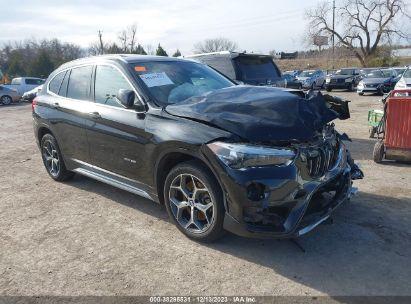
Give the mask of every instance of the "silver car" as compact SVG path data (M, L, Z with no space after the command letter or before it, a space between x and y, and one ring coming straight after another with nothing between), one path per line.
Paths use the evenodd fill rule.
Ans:
M297 76L297 79L301 82L304 89L312 89L321 88L324 86L325 82L325 73L321 70L306 70L302 72Z
M395 87L395 89L411 89L411 69L409 66L408 68L402 75L400 79L397 83Z
M21 96L17 91L0 85L0 104L7 105L12 104L10 103L16 102L20 100Z

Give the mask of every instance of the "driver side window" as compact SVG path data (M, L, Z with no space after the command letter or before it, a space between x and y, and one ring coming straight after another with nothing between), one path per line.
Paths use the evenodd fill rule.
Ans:
M111 66L98 65L96 69L95 84L95 102L102 104L118 107L123 107L120 102L117 98L118 91L121 89L133 90L132 86L128 82L120 72L115 68Z

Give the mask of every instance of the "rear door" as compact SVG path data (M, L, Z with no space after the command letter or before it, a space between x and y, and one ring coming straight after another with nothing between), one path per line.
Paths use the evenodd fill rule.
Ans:
M87 121L87 136L89 144L92 164L99 168L134 180L139 182L143 170L145 145L148 141L149 136L145 131L145 115L139 115L135 110L125 108L117 98L118 90L123 89L136 91L123 70L119 66L108 64L101 64L96 66L94 81L94 117Z
M90 96L91 88L91 81L93 65L87 65L85 66L75 67L56 75L50 82L48 88L48 93L52 96L51 107L55 110L51 120L52 126L65 159L72 166L77 167L83 162L90 162L89 155L88 146L85 129L86 120L90 114L92 105Z

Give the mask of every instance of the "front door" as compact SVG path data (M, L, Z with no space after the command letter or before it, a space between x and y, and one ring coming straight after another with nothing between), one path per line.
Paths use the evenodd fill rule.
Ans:
M86 131L89 144L91 162L94 166L131 179L138 182L143 174L145 148L149 140L149 136L145 131L145 116L139 114L132 109L125 108L116 97L118 93L119 89L135 90L124 74L117 67L110 65L98 65L96 68L94 82L94 117L86 122Z

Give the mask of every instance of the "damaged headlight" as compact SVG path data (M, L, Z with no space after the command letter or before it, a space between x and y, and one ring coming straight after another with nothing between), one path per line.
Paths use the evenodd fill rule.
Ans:
M251 167L272 166L270 165L287 166L292 162L296 155L295 150L284 148L274 148L261 146L242 144L218 142L214 142L207 145L221 161L226 165L234 169L238 169Z

